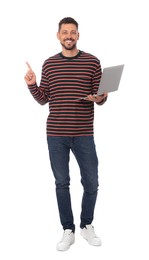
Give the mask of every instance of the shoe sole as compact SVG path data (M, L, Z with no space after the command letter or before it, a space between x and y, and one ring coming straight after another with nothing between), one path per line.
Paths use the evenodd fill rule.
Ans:
M96 244L89 242L87 238L81 234L82 238L83 238L87 241L89 245L96 246L101 246L102 245L101 241L100 244Z
M72 245L75 243L75 239L69 246L68 248L64 249L60 249L57 247L56 246L57 251L64 252L62 251L67 251L71 246Z

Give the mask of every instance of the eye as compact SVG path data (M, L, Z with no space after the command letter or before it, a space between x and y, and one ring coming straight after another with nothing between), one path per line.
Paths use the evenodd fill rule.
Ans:
M63 31L62 34L65 35L67 34L67 31Z

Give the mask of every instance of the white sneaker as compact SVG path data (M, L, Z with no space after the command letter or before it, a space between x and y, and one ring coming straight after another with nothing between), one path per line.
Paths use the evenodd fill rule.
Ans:
M82 229L81 230L81 236L88 241L89 244L95 246L101 246L101 241L99 237L98 238L94 231L94 227L90 224L91 225L85 225L87 226Z
M59 251L64 251L68 249L69 249L69 248L75 241L75 236L71 229L66 229L64 232L63 236L60 242L57 244L56 249Z

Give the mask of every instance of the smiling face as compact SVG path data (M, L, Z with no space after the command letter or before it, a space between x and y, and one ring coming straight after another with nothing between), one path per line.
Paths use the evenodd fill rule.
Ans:
M76 25L72 24L62 24L60 30L57 34L57 38L58 38L62 46L65 50L72 50L76 49L76 44L79 38L79 33L77 29Z

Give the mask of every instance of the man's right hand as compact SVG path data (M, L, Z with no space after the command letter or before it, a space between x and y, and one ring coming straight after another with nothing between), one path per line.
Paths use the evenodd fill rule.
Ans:
M28 62L26 62L28 69L28 70L24 78L27 85L32 85L36 83L36 76Z

